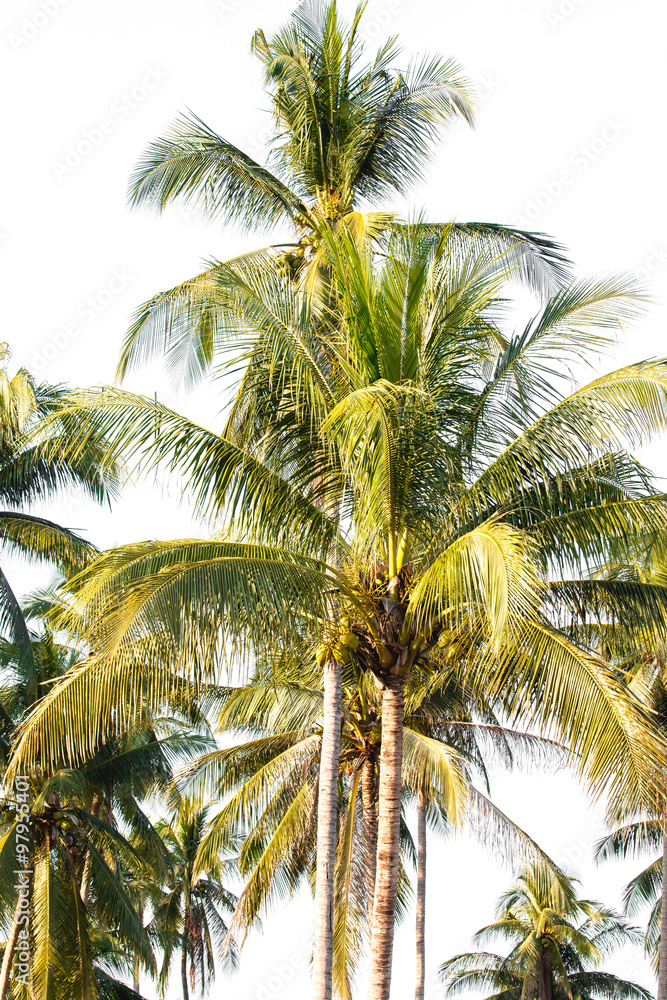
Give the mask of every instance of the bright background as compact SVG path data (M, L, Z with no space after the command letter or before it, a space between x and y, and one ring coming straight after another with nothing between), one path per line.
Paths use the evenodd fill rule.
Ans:
M175 208L160 219L126 209L126 182L137 157L151 138L163 132L178 110L191 109L232 142L259 157L269 124L258 64L248 51L252 32L259 26L270 32L291 14L293 0L66 0L4 0L0 30L4 146L0 216L0 269L5 337L14 351L12 366L26 365L35 375L84 387L112 382L123 334L134 307L154 294L199 271L202 260L230 256L272 240L209 226ZM433 50L456 57L477 84L480 100L477 130L457 126L440 150L426 184L406 202L435 218L508 222L549 233L569 247L581 273L635 272L649 286L655 305L605 365L610 367L664 353L667 235L664 197L664 51L667 9L657 0L466 0L369 0L365 32L370 44L398 32L408 55ZM589 847L602 831L601 811L589 809L571 776L499 775L494 782L495 800L558 860L581 874L586 894L619 906L622 884L638 870L638 864L592 867ZM491 920L496 899L511 874L465 835L445 843L431 842L428 887L428 998L440 996L435 972L440 961L471 946L471 933ZM307 965L313 912L305 893L285 910L270 914L246 944L240 971L231 980L221 976L212 993L234 1000L304 997L309 993L307 970L288 977L288 963ZM146 538L202 533L176 492L145 485L128 490L111 514L71 498L42 512L86 533L99 547ZM158 397L199 420L215 425L220 399L207 389L188 395L169 387L158 368L134 373L127 388ZM408 998L413 992L414 947L411 917L397 935L393 998ZM620 956L611 969L651 986L651 973L638 952ZM8 570L18 590L34 585L35 571L11 562ZM660 476L667 472L662 441L644 452ZM99 140L78 163L67 150L87 139L87 131ZM176 969L170 996L180 996Z

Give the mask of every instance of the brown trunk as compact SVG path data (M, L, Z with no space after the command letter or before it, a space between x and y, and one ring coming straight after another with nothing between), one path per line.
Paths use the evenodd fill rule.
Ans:
M341 719L341 671L339 663L331 661L324 667L324 686L323 727L319 779L317 847L317 862L315 900L315 923L313 965L313 1000L331 1000L333 988L332 981L334 902L334 879L337 817L337 796Z
M370 933L373 912L377 859L377 788L375 768L375 761L371 758L366 760L363 766L361 778L365 865L366 896L369 927Z
M377 868L372 926L371 953L368 1000L389 1000L391 983L394 930L399 864L401 798L402 785L401 777L403 742L404 696L405 677L391 678L383 692L382 707L382 737L380 767Z
M20 903L23 894L20 894L15 911L10 932L7 943L0 972L0 1000L6 1000L10 983L11 973L20 927L19 919L22 911Z
M135 992L140 993L140 968L138 956L134 958L133 971L133 988ZM141 904L137 906L137 914L143 926L144 912L143 907Z
M80 895L83 903L86 908L88 907L90 894L90 882L92 867L92 857L89 853L85 861L81 884ZM95 793L92 800L91 813L95 818L99 818L102 802L101 798Z
M187 959L188 955L187 942L184 942L182 947L181 966L181 973L183 996L183 1000L189 1000L187 968Z
M547 953L543 952L540 958L538 992L539 1000L552 1000L553 994L553 990L551 970Z
M183 1000L189 1000L188 980L187 969L188 952L190 929L189 912L186 904L186 909L184 919L183 940L181 960L181 973L183 996Z
M657 1000L667 1000L667 813L663 818L663 841L662 864L662 881L661 904L659 964L659 973L657 995Z
M418 796L417 819L417 879L416 902L416 977L415 1000L424 1000L425 978L425 904L426 882L426 799L421 791Z

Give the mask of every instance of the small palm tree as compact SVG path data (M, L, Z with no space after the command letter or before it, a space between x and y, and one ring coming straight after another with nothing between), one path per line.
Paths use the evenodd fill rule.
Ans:
M238 899L222 883L223 874L232 868L217 856L204 872L195 870L195 862L207 830L208 810L192 799L179 797L170 819L158 821L157 830L168 852L170 863L168 879L153 898L154 915L149 928L163 949L163 959L158 981L162 991L167 987L174 957L179 955L183 1000L187 1000L199 988L203 994L215 973L215 945L219 946L220 952L229 931L222 914L234 909Z
M554 878L553 872L537 864L523 871L499 901L496 921L475 934L476 943L501 939L512 947L507 957L487 952L461 954L445 962L440 971L448 996L471 990L488 992L488 1000L573 1000L604 1000L611 996L626 1000L652 1000L649 991L636 984L599 970L600 964L622 945L640 940L640 933L615 912L600 905L577 897L573 879Z
M51 774L38 757L30 778L30 859L26 867L33 872L30 882L31 988L36 995L65 1000L76 994L101 1000L134 1000L139 997L138 971L154 972L157 968L142 916L143 903L154 895L156 880L167 877L170 861L168 851L141 804L168 791L176 764L210 747L210 738L183 728L176 704L173 718L134 728L131 732L111 734L76 768L64 767ZM20 610L29 627L31 657L24 657L20 644L0 641L0 717L2 721L0 752L4 768L22 719L56 683L75 673L83 658L77 650L58 642L50 623L57 602L48 590L29 599ZM9 932L0 975L0 998L6 998L19 926L11 872L16 863L17 825L10 788L6 788L0 845L0 912ZM189 707L187 720L196 726L201 720L194 706ZM133 992L118 979L133 976L136 988Z
M64 490L75 489L100 502L108 501L118 485L118 467L105 459L105 443L92 434L85 449L73 454L67 448L68 437L75 429L70 418L64 418L63 403L67 392L61 387L36 383L27 371L22 368L10 379L6 367L11 357L8 345L0 342L0 502L4 508L0 513L0 540L5 551L15 552L50 563L63 572L73 572L81 569L97 552L94 546L69 529L28 512L25 508L37 501L48 500ZM28 697L34 699L36 692L34 685L35 664L30 662L33 648L18 601L5 574L0 569L0 632L16 645L27 662ZM42 433L48 422L48 432Z
M667 622L667 554L662 533L647 533L616 544L611 562L595 569L591 579L554 584L555 595L568 618L570 631L584 641L602 648L636 697L646 705L661 732L667 735L667 649L665 645ZM616 828L596 845L596 857L598 861L654 854L654 860L629 883L624 892L626 910L633 919L648 906L650 910L644 948L658 976L657 1000L667 999L667 882L662 875L667 859L667 810L665 806L664 791L660 790L653 804L642 816Z
M124 888L121 866L142 870L147 862L119 831L110 810L114 750L108 745L102 755L106 757L106 777L98 759L90 759L78 770L61 771L51 776L36 767L30 780L29 821L17 820L11 789L6 789L0 845L0 905L9 928L0 977L0 999L7 996L22 914L12 890L18 843L30 842L25 868L29 873L31 949L30 988L37 995L63 1000L73 995L122 997L125 989L113 976L112 971L126 971L128 947L146 969L155 967L150 943ZM0 643L3 683L0 689L6 744L15 736L17 723L42 693L76 666L80 658L74 649L58 644L48 624L40 630L30 630L31 656L25 657L21 643ZM150 741L134 735L135 763L140 766ZM153 769L158 763L155 752L148 751ZM34 604L21 612L30 619ZM115 775L116 787L122 778L122 767ZM134 813L142 815L137 802ZM93 922L100 934L93 933ZM106 810L99 808L104 799Z

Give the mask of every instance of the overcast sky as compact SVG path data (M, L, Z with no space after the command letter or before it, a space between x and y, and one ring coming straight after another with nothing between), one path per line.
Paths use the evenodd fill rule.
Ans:
M187 107L227 138L260 159L269 124L259 65L248 48L255 27L270 31L291 14L292 0L40 0L3 0L1 32L4 154L1 161L0 260L5 316L3 338L11 343L14 367L25 365L38 377L85 387L111 382L128 319L138 303L200 270L202 260L231 256L269 240L205 224L175 208L160 218L126 209L126 182L139 153ZM369 44L398 32L407 55L436 51L457 58L478 86L479 108L476 131L457 126L440 149L427 182L406 201L387 207L420 209L431 219L506 222L549 233L568 246L581 274L632 272L647 283L655 300L651 310L604 364L608 367L666 353L667 234L665 212L665 4L659 0L408 0L369 0L364 31ZM587 895L619 905L621 887L638 865L592 868L588 848L601 831L601 822L568 776L499 776L494 784L497 801L559 860L581 873ZM428 889L428 1000L442 995L434 976L440 961L471 946L470 934L491 919L495 901L511 875L464 836L444 845L432 840ZM306 896L266 919L263 933L252 933L235 978L221 979L212 993L235 1000L305 997L312 909ZM84 531L98 546L205 531L176 497L144 485L129 491L111 514L70 499L43 512ZM204 422L214 424L221 400L208 390L188 396L169 387L158 368L136 372L126 385L137 392L152 394ZM408 998L413 988L412 916L397 936L394 998ZM619 958L614 970L652 984L645 963L635 954ZM642 453L662 477L667 474L662 441ZM33 586L34 573L11 563L17 589ZM288 975L291 958L302 970ZM171 995L179 996L177 973Z

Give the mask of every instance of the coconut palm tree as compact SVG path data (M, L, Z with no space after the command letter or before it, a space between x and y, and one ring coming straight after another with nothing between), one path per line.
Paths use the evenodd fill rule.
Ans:
M610 996L633 1000L650 1000L651 994L643 987L599 970L599 965L625 943L636 943L640 936L638 931L612 910L577 897L573 880L557 880L543 866L535 865L521 872L512 886L499 900L496 921L475 934L476 943L502 939L512 947L507 957L485 951L459 955L442 964L441 974L448 996L469 990L490 991L489 997L511 1000L550 1000L575 996L587 1000L602 1000Z
M156 720L131 732L112 734L76 768L62 768L51 774L39 759L29 778L29 827L32 839L26 870L32 871L30 896L31 946L30 988L55 1000L67 1000L79 990L89 997L130 1000L140 994L124 986L117 977L133 975L136 984L138 970L156 970L152 946L141 919L141 900L159 877L168 877L169 853L142 806L142 801L168 792L176 765L210 747L210 740L179 725L178 710L171 720ZM50 622L56 602L47 590L28 599L20 610L29 627L31 657L24 657L20 644L0 641L2 735L0 745L4 769L19 722L47 690L82 663L81 652L58 641ZM18 927L13 871L25 821L18 818L12 788L6 785L0 857L0 902L4 916L11 922L0 977L0 997L7 996ZM196 711L190 710L188 722L199 722Z
M208 809L191 799L178 797L170 817L158 822L157 829L169 855L170 865L167 881L154 895L153 903L154 913L150 928L157 937L164 954L158 981L162 990L166 989L174 956L179 955L183 1000L187 1000L198 986L202 993L207 989L215 972L215 942L221 946L227 935L228 929L222 914L235 908L237 899L222 883L223 874L230 866L222 861L219 855L212 860L205 871L195 871L195 860L207 829Z
M130 182L131 201L162 210L174 200L253 230L288 225L291 241L245 257L236 263L250 269L267 261L309 287L327 280L320 248L322 229L342 220L362 239L374 240L398 224L387 211L359 212L360 203L407 190L422 174L433 145L456 116L472 123L471 91L457 64L434 57L415 61L405 73L393 67L399 52L394 38L382 46L373 60L366 63L358 31L366 4L359 4L349 28L339 20L336 3L315 2L302 4L285 27L269 38L257 31L252 48L264 66L276 132L270 167L257 162L193 115L179 119L170 134L151 143ZM118 374L155 353L164 353L177 380L197 378L224 352L230 309L226 264L213 263L201 274L154 298L140 308L125 341ZM558 285L568 270L559 247L543 236L493 224L469 223L446 227L457 239L463 256L487 246L539 291ZM321 996L330 994L328 960L332 929L331 910L335 759L338 748L335 731L323 734L329 752L322 756L320 873L318 877L315 976ZM327 718L337 718L339 695L336 670L327 689Z
M571 634L577 633L588 642L601 646L635 695L649 708L656 724L663 733L667 732L667 690L665 683L667 612L667 590L666 555L663 537L659 533L616 545L613 560L596 570L590 580L561 582L553 585L555 602L567 617ZM667 853L664 796L658 796L653 809L631 822L617 827L596 846L596 858L600 860L649 854L659 855L627 885L624 902L628 913L634 918L649 905L650 911L645 943L646 951L658 976L658 999L665 1000L667 993L667 889L661 877Z
M359 212L359 203L406 190L420 176L433 144L457 115L472 122L471 90L456 63L435 57L416 61L402 74L392 68L399 51L393 39L382 47L371 62L365 62L358 32L365 5L359 4L349 29L339 20L336 4L303 3L286 27L269 39L259 30L252 46L265 68L266 83L271 92L275 129L284 139L274 143L272 168L262 165L192 115L179 120L169 135L152 143L135 172L130 188L132 202L162 209L175 200L254 229L288 224L291 242L243 258L246 268L267 260L308 285L324 277L318 248L322 227L342 219L362 237L373 239L396 224L389 212ZM226 265L215 263L204 272L142 305L126 338L118 375L156 351L165 351L176 378L195 378L209 368L223 347L229 314ZM540 291L559 283L567 269L559 247L544 237L493 224L470 223L453 226L463 255L486 245ZM331 890L334 810L332 785L337 749L336 735L326 727L321 790L321 833L317 928L328 926L316 935L315 979L323 985L329 980L326 938L331 938ZM327 715L332 721L337 715L339 694L335 670L327 692Z
M111 973L126 970L128 964L121 957L129 946L146 969L154 966L151 946L124 889L120 865L143 869L147 862L119 831L111 813L112 797L108 773L113 770L113 750L105 747L106 768L100 760L90 759L78 771L62 771L50 777L36 768L30 780L21 782L28 800L20 816L11 787L4 789L2 836L0 843L0 903L10 926L0 974L0 996L5 1000L9 990L12 967L25 910L16 904L15 871L19 849L29 853L24 857L29 892L30 966L26 976L37 995L60 1000L73 995L121 997L139 996L125 989ZM40 695L77 664L77 652L58 643L48 625L40 631L30 630L31 656L25 657L21 643L1 642L0 651L4 682L0 693L7 740L23 714ZM144 795L148 757L151 765L151 786L164 766L158 747L145 738L134 738L135 764L144 765ZM141 826L139 805L135 802L133 820L135 827ZM93 920L100 931L98 940L92 930ZM134 781L135 791L140 780L138 773ZM30 814L27 824L23 812Z
M286 25L269 38L259 29L251 47L263 66L275 134L270 146L270 165L262 165L192 114L179 119L169 134L152 142L139 162L130 184L130 203L162 211L175 200L211 219L232 222L255 232L286 225L291 235L269 250L271 258L307 283L321 272L322 256L319 249L322 228L343 220L362 237L374 238L399 222L387 211L360 212L359 206L406 191L423 176L434 146L457 117L473 124L473 103L470 85L455 62L435 56L413 60L406 71L395 69L400 53L395 37L383 44L373 58L366 56L359 32L366 3L359 4L349 27L339 17L336 2L302 2ZM209 368L224 347L227 310L227 263L214 263L201 274L159 295L140 307L125 342L118 375L156 353L164 353L176 379L193 379ZM540 292L562 281L567 266L559 247L545 237L494 224L468 223L453 227L463 252L485 245L514 263L518 273ZM250 268L266 257L266 250L232 262Z
M28 512L25 508L37 501L46 501L67 490L75 489L100 502L107 502L115 493L118 483L118 468L103 459L104 443L91 435L87 448L74 455L68 454L66 444L72 424L58 418L66 392L63 387L39 384L23 368L10 378L6 367L11 357L8 344L0 343L0 501L5 509L0 511L0 537L5 551L18 553L50 563L63 572L80 570L96 553L96 548L71 530ZM18 601L5 574L0 568L0 629L8 639L19 644L23 656L30 662L32 646ZM35 698L34 677L26 676L29 698ZM47 434L40 433L48 420L50 426ZM35 673L35 664L29 664L29 672Z
M72 411L96 433L113 439L112 458L123 452L183 474L201 509L233 516L227 535L125 547L105 554L71 586L95 654L84 668L45 699L27 722L15 761L31 757L38 745L58 758L65 718L77 754L94 745L111 718L126 726L140 709L127 692L140 691L157 711L187 676L213 680L218 664L307 638L325 668L332 738L340 717L333 691L347 658L374 676L383 691L377 870L374 897L371 998L388 997L398 872L404 687L412 667L442 648L463 659L490 702L513 718L546 726L576 753L593 792L609 791L611 812L620 814L650 800L663 759L662 745L639 704L603 662L556 631L544 614L546 569L607 556L617 541L664 527L665 498L652 494L640 465L624 451L627 443L665 427L667 378L665 362L642 363L602 376L568 394L568 361L590 352L636 307L633 289L623 282L577 282L556 293L518 335L501 332L498 296L505 279L492 254L461 255L457 237L416 224L399 233L377 257L339 230L322 247L335 295L324 300L284 280L273 264L227 267L227 282L234 287L235 337L248 336L248 374L223 436L201 429L158 404L111 390L76 401ZM335 808L336 767L326 790ZM85 446L86 433L82 428L67 447Z
M343 220L363 239L373 240L397 224L387 211L359 212L359 203L405 190L420 177L434 143L457 115L472 123L471 91L457 64L434 57L415 61L405 73L393 69L399 51L394 38L381 47L373 60L366 62L358 31L366 4L359 4L349 28L339 20L336 3L302 3L287 25L270 38L258 30L252 48L264 66L276 132L270 167L257 162L193 115L181 118L169 135L150 144L130 183L130 201L162 210L176 199L189 208L202 209L207 217L232 220L252 230L288 225L291 240L237 261L248 269L267 262L309 287L327 280L319 247L322 229ZM125 341L118 374L155 353L164 353L177 380L196 378L211 367L224 348L229 317L226 264L213 263L202 274L158 295L139 309ZM567 271L560 248L544 237L493 224L467 223L453 226L463 255L488 245L540 292L558 283ZM335 814L333 787L338 747L336 733L325 727L324 738L328 753L322 757L319 860L315 962L316 990L321 997L330 995L329 957L332 926L333 818ZM326 689L326 715L333 723L340 704L336 670Z
M244 831L239 855L241 872L248 879L229 932L242 939L259 914L273 902L291 895L304 877L313 878L316 814L316 794L321 746L322 677L305 650L299 659L285 658L268 664L246 686L222 692L217 727L221 733L241 737L242 743L213 751L188 767L188 778L196 781L197 793L225 802L201 844L200 861L204 867ZM464 691L451 667L434 673L416 670L409 684L404 735L405 754L403 776L405 804L418 794L423 797L440 829L451 829L457 820L472 827L482 843L504 856L544 857L537 846L471 783L472 772L485 776L485 751L510 764L517 753L544 761L557 748L534 737L502 728L480 698L475 715L487 721L471 721L468 706L470 695ZM377 797L366 792L376 786L382 736L380 695L371 677L346 666L342 678L341 750L338 771L338 831L336 856L333 976L336 994L349 999L355 973L368 941L369 916L373 908ZM405 869L414 856L414 846L403 817L398 916L404 915L408 883Z

